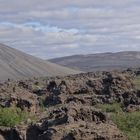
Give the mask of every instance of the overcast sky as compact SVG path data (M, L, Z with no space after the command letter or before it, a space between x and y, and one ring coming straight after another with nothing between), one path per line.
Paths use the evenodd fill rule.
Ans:
M111 52L131 50L135 50L140 51L140 0L0 0L0 42L28 53L45 59L70 55L75 54L83 54L105 52Z

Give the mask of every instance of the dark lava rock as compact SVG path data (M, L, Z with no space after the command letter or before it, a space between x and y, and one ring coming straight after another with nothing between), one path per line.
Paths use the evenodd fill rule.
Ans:
M127 138L117 127L109 118L107 114L98 109L95 108L95 105L101 103L101 104L108 103L118 102L123 104L124 111L135 111L139 110L140 106L140 96L139 91L136 90L133 81L133 75L131 71L124 71L122 72L116 71L112 72L107 72L85 73L63 77L56 77L45 79L32 79L24 81L18 81L12 82L10 81L0 84L0 106L5 107L16 106L35 114L38 119L36 123L32 124L28 124L24 127L20 127L4 129L0 129L0 138L6 140L70 140L127 140ZM47 111L45 113L38 110L41 100L43 103L43 105Z

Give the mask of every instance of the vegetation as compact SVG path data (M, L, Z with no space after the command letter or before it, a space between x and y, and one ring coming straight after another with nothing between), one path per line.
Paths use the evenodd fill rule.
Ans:
M9 108L0 108L0 126L7 126L12 127L26 120L28 116L28 112L27 114L26 112L21 110L20 108L15 107L11 107Z
M140 140L140 111L136 112L128 113L122 111L121 106L120 104L116 103L112 104L100 104L96 106L106 112L111 113L112 118L113 122L117 125L119 129L127 135L129 140Z
M122 112L121 105L120 103L115 103L111 104L97 104L96 107L102 109L102 111L109 113L117 113Z
M41 98L39 99L40 111L44 112L46 109L45 103L45 99L43 98Z
M136 88L140 90L140 76L137 76L134 81L134 83L136 87Z

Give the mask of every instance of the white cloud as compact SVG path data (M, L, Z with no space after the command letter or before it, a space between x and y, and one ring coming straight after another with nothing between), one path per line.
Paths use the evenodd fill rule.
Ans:
M138 0L76 0L64 0L66 1L58 0L9 0L0 0L0 42L4 43L16 48L20 49L24 51L44 58L51 57L55 57L63 55L69 55L78 53L89 53L109 51L132 50L140 50L139 43L140 45L140 17L139 19L140 11L139 7L140 5L140 1Z

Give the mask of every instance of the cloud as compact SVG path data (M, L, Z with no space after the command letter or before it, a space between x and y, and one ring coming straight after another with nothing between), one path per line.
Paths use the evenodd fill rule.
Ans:
M110 0L64 0L66 1L58 0L23 0L0 0L0 42L34 55L44 58L57 57L74 54L87 53L102 52L111 51L134 50L140 51L140 46L139 48L140 40L140 18L139 20L140 10L139 8L140 4L140 0L116 0L118 1Z

